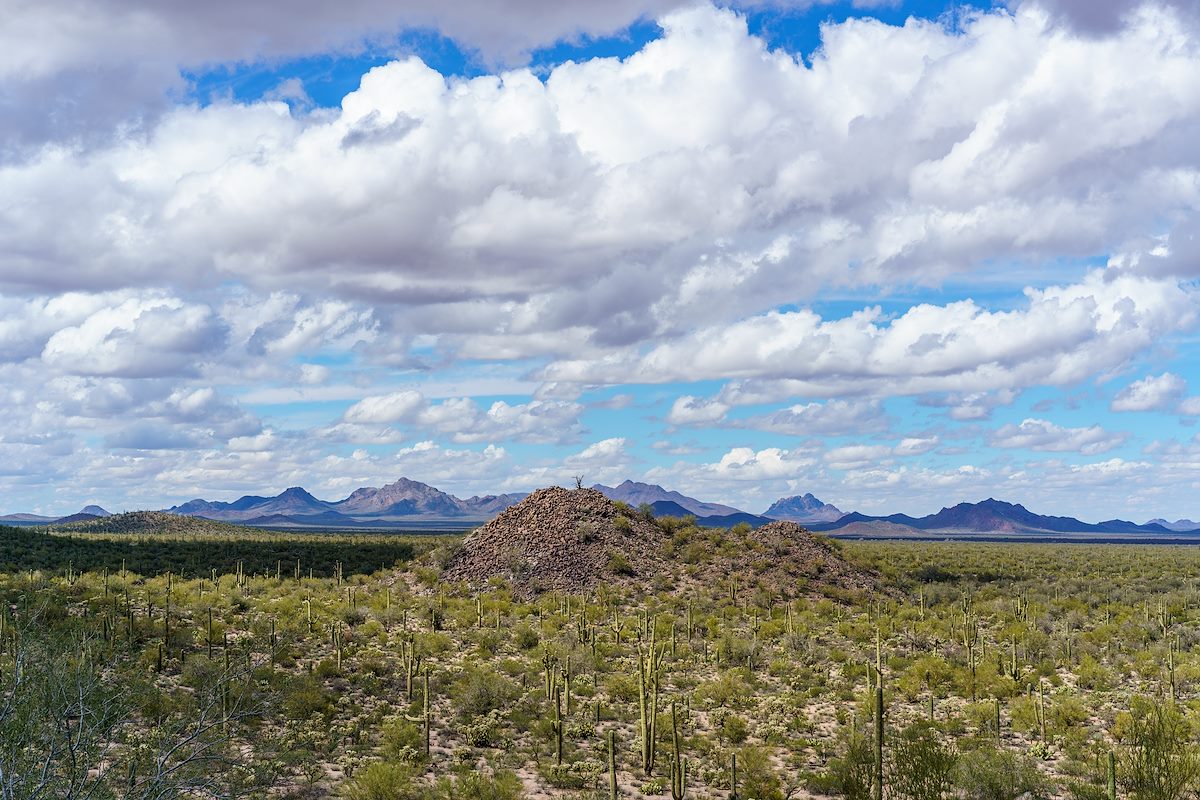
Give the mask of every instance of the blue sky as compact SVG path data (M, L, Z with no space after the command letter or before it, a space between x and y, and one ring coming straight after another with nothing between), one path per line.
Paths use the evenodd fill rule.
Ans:
M176 10L140 0L101 0L71 29L55 24L53 8L30 8L0 34L0 162L0 462L0 511L68 512L93 501L115 510L270 493L298 484L329 500L406 475L463 496L558 484L642 480L759 512L780 496L809 492L848 511L922 513L988 495L1083 519L1199 517L1196 236L1200 187L1200 29L1189 4L1047 0L969 7L946 3L759 3L743 6L633 0L604 5L529 1L507 8L359 0L301 15L269 2L247 16L229 2Z

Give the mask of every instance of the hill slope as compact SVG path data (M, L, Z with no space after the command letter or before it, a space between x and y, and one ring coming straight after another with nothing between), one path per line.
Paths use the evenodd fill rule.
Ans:
M508 580L517 595L527 597L548 590L584 593L603 585L647 586L653 583L686 592L698 586L731 585L784 597L831 593L840 597L848 593L880 591L882 584L877 574L845 560L835 544L815 536L796 523L775 521L754 530L728 530L687 526L676 519L656 523L619 506L595 489L540 489L467 537L448 562L442 578L482 586L493 576Z
M527 596L547 590L580 592L590 589L603 581L649 577L662 569L660 550L664 535L657 526L638 516L625 516L614 502L595 489L541 488L467 536L442 575L446 579L480 585L495 575L510 581L518 595Z
M247 529L240 526L202 518L188 517L161 511L135 511L59 524L48 525L45 529L57 532L119 534L157 534L161 535L230 534L245 533Z

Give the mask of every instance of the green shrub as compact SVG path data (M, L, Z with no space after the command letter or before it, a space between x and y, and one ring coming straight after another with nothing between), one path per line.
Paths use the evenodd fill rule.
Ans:
M306 719L315 714L323 714L332 706L333 698L316 677L304 673L292 678L285 689L282 704L283 713L287 718L299 720Z
M657 777L645 782L640 788L642 794L648 796L655 796L663 794L666 789L666 780L661 777Z
M389 761L404 763L415 763L421 760L424 746L424 737L422 728L418 723L402 718L393 718L384 725L381 734L381 742L382 752Z
M631 576L635 574L633 566L625 555L618 551L612 551L609 557L607 566L610 571L618 575ZM617 520L626 519L623 517L616 517ZM627 525L629 520L625 520Z
M480 667L470 666L455 682L451 688L451 696L457 709L462 717L470 719L483 716L494 710L501 709L516 696L517 688L508 677L489 667Z
M521 624L514 629L513 633L515 645L523 650L529 650L537 646L540 641L540 637L538 633L534 628L527 624Z
M1127 736L1128 745L1122 756L1119 771L1120 781L1133 800L1173 800L1187 796L1196 789L1200 775L1200 757L1191 741L1192 732L1187 720L1175 706L1163 704L1133 713Z
M723 740L732 744L741 744L745 742L748 737L749 731L747 723L741 718L735 715L731 714L724 718L719 729L719 735Z
M489 712L483 717L475 721L466 724L462 730L464 738L467 744L474 747L500 746L500 735L503 725L503 717L497 709Z
M845 741L841 755L830 759L825 772L810 780L810 788L820 793L832 793L840 795L850 800L867 800L870 794L871 779L873 762L873 750L870 738L854 731Z
M1027 794L1035 800L1048 797L1049 793L1044 779L1032 759L991 747L986 747L963 754L959 759L956 774L956 782L967 800L1013 800Z
M758 800L785 800L780 780L773 768L767 750L760 747L748 747L740 751L738 760L739 774L738 796Z
M383 762L376 762L362 769L342 786L342 793L346 800L419 800L425 794L425 787L415 779L415 774L410 766Z
M524 796L521 782L517 775L507 770L500 770L491 775L484 774L473 770L464 770L452 777L448 776L440 778L435 785L430 800L519 800Z
M953 750L943 743L935 726L928 722L918 722L906 728L894 739L891 749L888 782L891 794L894 798L913 800L942 800L952 791L957 757Z

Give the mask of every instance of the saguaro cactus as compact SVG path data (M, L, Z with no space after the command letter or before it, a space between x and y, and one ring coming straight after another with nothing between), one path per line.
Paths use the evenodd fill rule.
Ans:
M671 709L672 733L671 791L672 800L683 800L686 786L686 760L681 756L679 728L677 716L677 703L672 700Z
M657 728L657 718L661 663L666 652L665 647L659 648L655 641L656 635L655 626L651 625L649 637L649 648L644 648L639 642L638 649L639 684L639 730L642 747L642 764L644 773L649 777L653 774Z
M872 786L874 800L883 800L883 755L884 733L884 705L883 690L881 682L876 687L874 709L874 772Z
M617 800L618 792L617 774L615 744L615 731L610 730L607 735L607 755L609 779L609 796L610 800Z
M555 737L555 751L556 765L561 766L563 761L563 746L564 740L563 729L561 687L555 687L552 708L553 715L552 720L552 730Z

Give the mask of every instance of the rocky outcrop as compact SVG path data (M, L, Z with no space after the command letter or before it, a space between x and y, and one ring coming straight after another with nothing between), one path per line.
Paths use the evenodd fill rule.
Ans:
M663 534L656 524L624 509L596 490L553 487L536 491L466 537L443 573L443 579L481 585L494 575L506 579L519 596L530 596L546 590L585 592L604 582L646 579L663 570Z

